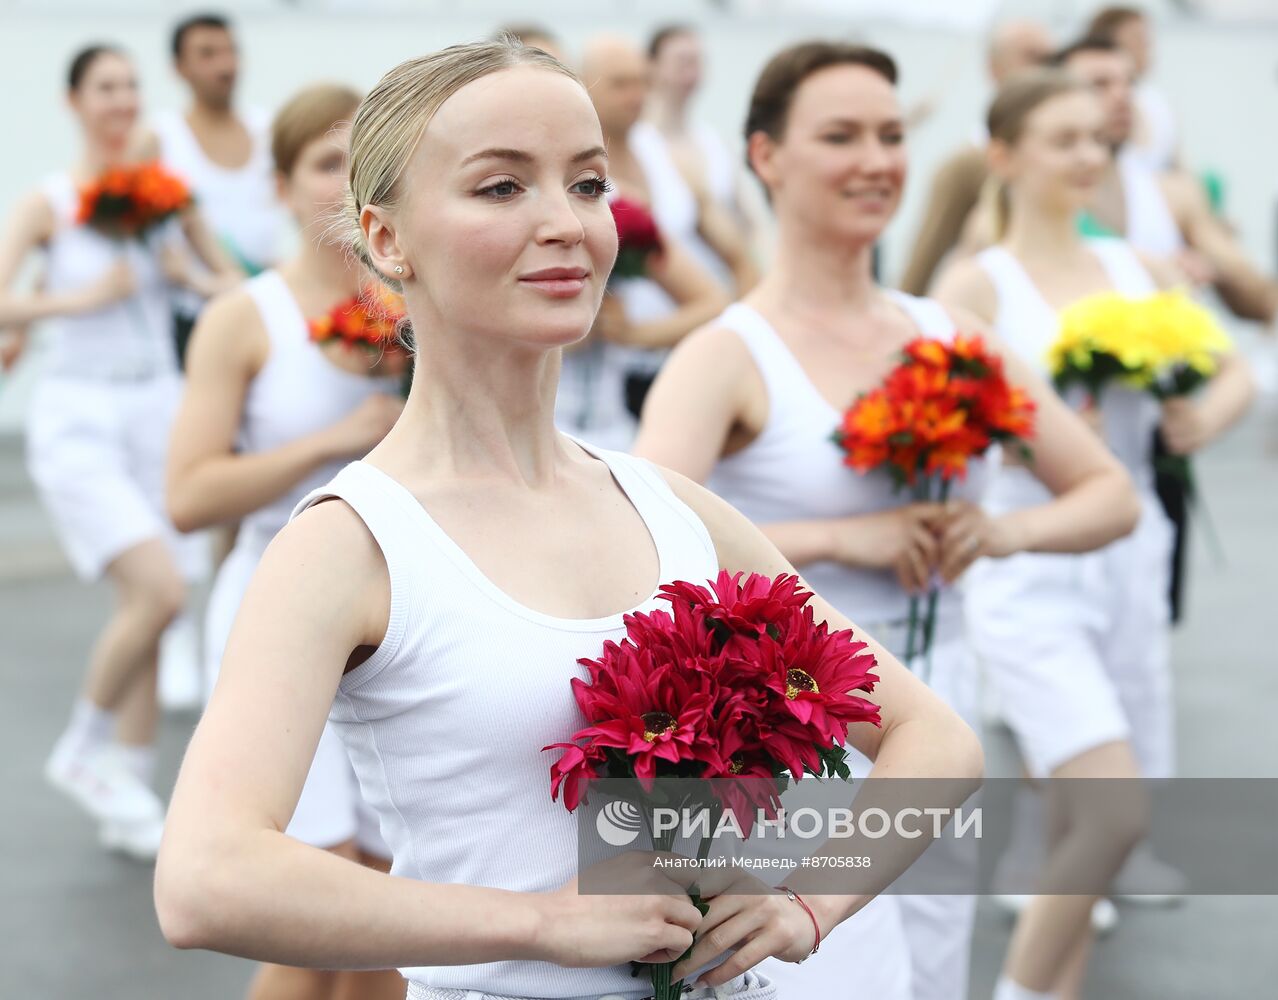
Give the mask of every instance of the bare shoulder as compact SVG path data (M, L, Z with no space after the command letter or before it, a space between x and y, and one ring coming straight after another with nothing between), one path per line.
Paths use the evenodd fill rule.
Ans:
M681 364L703 366L708 373L725 371L729 374L740 375L753 366L752 358L748 349L738 334L731 328L719 322L715 321L696 329L681 341L672 352L671 362L678 358Z
M995 287L984 267L974 257L966 257L952 262L941 275L933 296L950 310L976 318L983 324L992 324L996 318L998 301Z
M356 629L357 644L378 645L384 636L390 608L390 574L380 546L360 516L345 502L335 497L309 506L278 533L263 556L261 572L293 592L292 601L302 601L309 607L342 616Z
M56 219L53 207L45 193L39 189L35 189L22 196L14 206L10 219L10 231L20 233L26 242L34 244L42 244L52 237L56 224Z
M248 367L255 372L265 360L269 350L269 338L261 315L251 295L242 286L212 298L202 311L192 336L190 351L193 366L202 366L215 355L217 359Z

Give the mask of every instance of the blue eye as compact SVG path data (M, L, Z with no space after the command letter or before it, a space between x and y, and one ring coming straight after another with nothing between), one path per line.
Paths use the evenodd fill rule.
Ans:
M503 179L479 190L478 194L504 200L514 196L519 190L518 182L512 179Z
M592 177L577 183L574 187L591 198L600 198L613 190L614 186L610 180L600 177Z

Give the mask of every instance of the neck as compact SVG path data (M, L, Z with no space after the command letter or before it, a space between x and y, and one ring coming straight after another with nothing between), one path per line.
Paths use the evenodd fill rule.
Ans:
M187 120L192 124L223 125L235 119L234 109L230 103L222 104L210 104L195 98L187 113Z
M1061 258L1082 245L1075 216L1072 211L1051 207L1019 197L1012 192L1009 227L1002 241L1015 256L1023 258Z
M773 264L756 293L759 299L795 313L862 312L868 310L878 298L879 291L872 273L873 243L834 243L817 237L805 228L780 217L778 225L778 242Z
M340 294L341 299L348 298L357 294L367 279L364 270L344 248L310 240L302 240L298 252L288 266L299 278Z
M111 167L119 165L128 159L129 145L128 137L107 139L89 138L86 142L81 161L83 172L89 176L96 176Z
M689 100L676 94L654 90L650 98L646 111L646 116L664 135L681 135L687 131Z
M534 488L552 483L558 461L565 453L565 443L554 427L554 404L562 351L538 349L499 341L476 347L477 333L463 330L446 331L428 322L418 328L419 358L404 414L379 450L394 464L424 471L428 477L474 478Z

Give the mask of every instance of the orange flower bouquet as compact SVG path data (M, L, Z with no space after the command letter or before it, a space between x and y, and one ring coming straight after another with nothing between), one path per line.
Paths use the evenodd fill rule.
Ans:
M81 189L77 223L88 225L116 239L133 238L142 239L151 231L192 204L192 194L183 181L167 171L156 161L142 164L110 168L93 182Z
M1022 444L1032 433L1034 405L1024 391L1007 383L1001 358L988 350L979 336L959 335L950 343L920 337L906 345L900 364L889 373L883 385L859 397L845 414L833 437L844 453L844 464L864 474L882 468L892 479L897 489L909 488L916 501L946 501L952 480L964 480L970 460L984 454L995 442ZM927 613L920 620L918 595L911 596L906 653L907 662L930 650L935 624L938 588L929 589Z
M361 293L338 303L325 315L309 321L310 338L318 344L338 344L348 351L361 351L370 357L370 369L379 374L389 372L405 372L404 393L411 380L411 356L398 336L406 318L406 311L402 298L379 283L366 286Z

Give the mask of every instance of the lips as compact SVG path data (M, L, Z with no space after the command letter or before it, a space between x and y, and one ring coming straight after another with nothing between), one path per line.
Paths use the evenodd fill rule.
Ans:
M555 298L572 298L584 289L589 273L587 269L579 267L552 267L533 272L520 276L519 283Z

